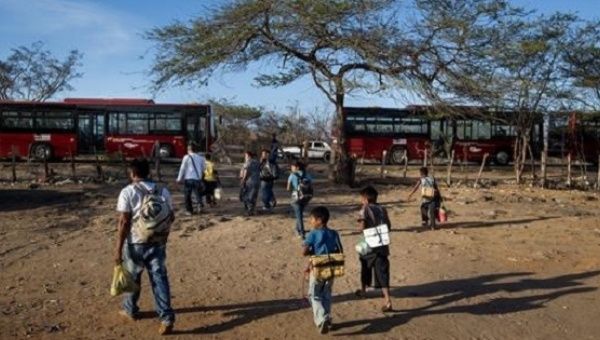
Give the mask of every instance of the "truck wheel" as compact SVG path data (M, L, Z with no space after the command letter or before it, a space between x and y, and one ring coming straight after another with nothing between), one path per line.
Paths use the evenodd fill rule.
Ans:
M510 155L507 151L503 150L498 152L497 152L494 157L494 162L498 165L504 166L509 164L510 160Z
M172 156L173 154L173 149L171 145L167 144L161 144L159 147L158 153L160 158L167 158Z
M407 158L407 152L406 148L400 147L395 147L391 149L390 156L390 160L392 164L401 164L403 161L406 156Z
M325 152L323 156L323 160L326 162L329 162L331 157L331 156L330 152Z
M43 143L38 143L33 146L31 150L31 153L34 159L42 161L43 160L48 160L52 158L52 149L50 145Z

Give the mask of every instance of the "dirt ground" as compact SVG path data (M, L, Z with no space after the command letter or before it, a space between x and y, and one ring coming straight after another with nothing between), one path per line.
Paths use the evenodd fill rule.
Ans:
M227 179L226 197L218 207L196 217L182 216L182 189L169 182L176 206L180 207L168 247L168 268L177 320L172 338L187 339L199 335L209 338L240 339L307 339L328 337L394 339L600 339L600 205L599 194L592 192L542 190L500 182L488 188L441 187L451 213L450 220L437 231L421 231L416 200L405 202L409 187L415 179L417 167L411 165L407 180L374 181L382 203L388 208L393 225L390 262L394 313L380 313L381 300L377 292L371 292L368 299L357 299L353 293L359 283L359 263L353 248L358 239L356 220L359 190L327 184L323 165L312 167L317 176L316 197L310 205L326 205L332 211L331 227L340 231L347 256L347 274L336 281L334 288L334 330L327 336L318 335L312 322L311 311L303 297L305 288L301 273L306 260L300 256L300 241L293 234L294 219L290 213L283 179L276 184L279 203L273 214L243 217L233 177ZM27 181L8 184L9 168L0 169L0 339L126 339L159 338L147 277L143 276L141 306L144 318L132 323L117 314L121 300L108 295L113 263L112 252L116 235L115 200L124 183L120 168L114 168L110 184L67 182L51 185L32 185ZM376 166L360 166L358 172L364 183L377 174ZM483 173L486 178L510 178L510 169ZM388 177L402 178L401 169L389 168ZM175 178L175 165L163 171L166 178ZM223 173L234 176L235 169L223 169ZM466 179L467 174L457 173L456 179Z

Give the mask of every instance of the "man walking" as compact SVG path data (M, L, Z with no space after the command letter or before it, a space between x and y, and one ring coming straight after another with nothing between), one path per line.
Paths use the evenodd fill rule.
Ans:
M166 257L166 245L171 225L174 220L171 197L168 189L160 187L149 178L149 165L147 161L135 159L129 164L129 175L132 183L120 191L117 204L118 220L118 230L114 258L116 264L121 264L131 274L138 286L141 281L141 274L145 268L148 272L156 309L160 322L159 335L172 333L175 317L174 312L171 306L170 288L165 261ZM133 293L128 293L125 297L120 314L132 320L138 319L140 291Z
M263 149L261 153L260 169L261 191L261 197L263 204L263 208L262 208L264 212L271 212L272 208L274 208L276 204L276 201L273 189L274 180L278 177L277 165L269 160L270 155L269 150Z
M184 190L186 215L192 215L194 212L192 200L192 194L194 194L198 202L198 212L200 213L203 208L203 200L202 196L204 191L203 178L203 174L206 166L204 157L197 153L198 149L196 144L188 144L188 154L183 157L178 176L176 182L184 184Z
M245 161L240 174L241 196L247 214L251 216L255 214L255 207L260 185L260 164L256 158L254 153L250 151L245 151Z

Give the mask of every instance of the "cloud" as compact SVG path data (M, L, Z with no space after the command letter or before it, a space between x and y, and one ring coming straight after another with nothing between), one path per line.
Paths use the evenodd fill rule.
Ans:
M130 14L106 7L101 4L85 0L37 0L33 1L13 0L0 0L0 21L4 21L2 31L10 30L12 34L29 37L36 37L32 40L56 40L58 36L65 42L74 45L85 53L86 57L105 57L111 55L123 54L139 50L141 40L138 33L142 30L144 25L143 20Z

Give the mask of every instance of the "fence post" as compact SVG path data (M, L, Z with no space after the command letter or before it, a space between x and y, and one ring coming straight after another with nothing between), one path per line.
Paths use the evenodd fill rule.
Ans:
M447 175L447 182L448 186L451 186L452 184L451 176L453 163L455 154L455 152L453 149L451 152L451 157L448 164Z
M385 169L386 161L387 151L385 150L383 150L382 155L381 165L380 172L380 176L381 178L385 178Z
M426 167L427 167L428 163L428 149L426 148L424 149L424 153L423 166Z
M76 167L74 159L74 156L72 151L71 148L69 148L70 158L72 177L75 178L76 176Z
M48 181L49 177L50 177L50 173L49 169L47 156L46 155L43 157L44 173L44 182Z
M599 153L598 160L598 170L596 186L598 191L600 191L600 155Z
M407 177L408 163L408 157L406 153L405 156L403 158L404 163L403 174L403 178L405 178Z
M128 174L126 161L125 156L122 150L122 146L120 144L119 146L119 150L121 161L122 164L125 177L126 181L128 178Z
M307 140L303 141L302 152L303 164L304 162L305 168L308 164L308 148L309 144Z
M12 181L13 183L17 182L16 165L16 148L13 144L11 147L12 169Z
M103 172L100 164L99 159L97 152L96 146L93 147L93 148L95 159L96 170L97 178L98 180L103 181Z
M161 181L160 162L159 141L155 141L154 148L155 167L155 171L157 178L156 178L159 183Z
M31 160L31 152L32 144L31 142L28 146L27 159L27 165L28 171L31 175L33 172L32 173Z
M488 157L489 156L488 153L485 153L483 157L481 165L477 176L474 184L474 188L478 188L478 183L485 165Z
M571 153L568 153L567 158L567 185L570 189L572 185L572 179L571 166L572 164Z

